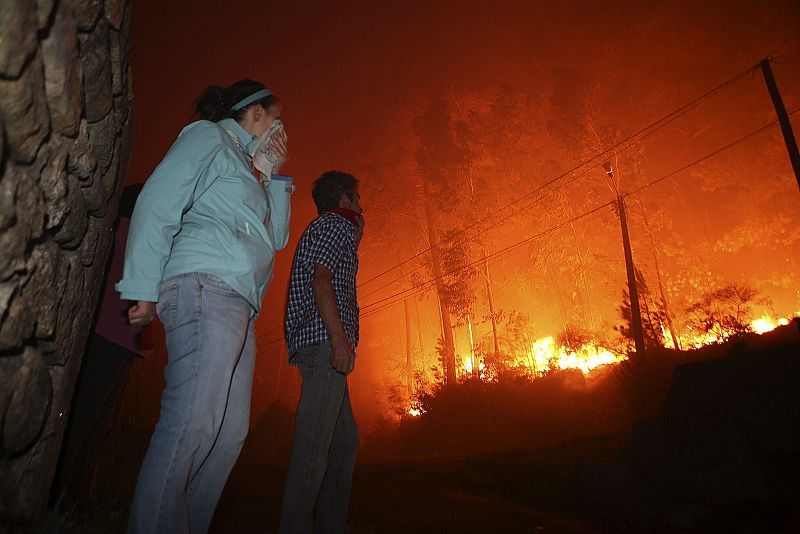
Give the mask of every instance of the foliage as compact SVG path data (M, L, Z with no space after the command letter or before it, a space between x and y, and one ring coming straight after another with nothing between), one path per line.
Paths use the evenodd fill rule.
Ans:
M698 332L715 336L719 342L752 331L749 324L751 317L751 306L759 291L745 284L729 283L724 286L704 293L700 300L687 308L690 319L690 326Z
M503 330L499 337L501 348L501 352L505 352L509 354L515 354L526 353L530 348L531 344L534 339L530 316L529 314L516 310L512 310L507 316Z
M636 267L635 273L643 335L646 349L652 349L659 348L664 346L662 330L665 320L665 307L661 299L655 299L641 271ZM618 308L618 314L625 323L614 328L627 340L634 340L632 321L632 311L628 289L622 289L622 302Z
M459 194L463 186L463 177L469 166L470 154L463 141L467 124L453 119L447 101L441 99L432 101L421 115L414 120L414 128L419 140L419 146L414 154L419 169L428 184L429 201L435 202L436 208L445 213L451 213L458 207L463 195Z
M448 355L448 351L443 337L440 334L437 338L435 350L439 365L431 368L434 378L437 383L443 383L444 377L444 371L446 368Z
M521 365L515 365L516 358L511 354L502 351L497 353L491 352L484 353L481 358L485 366L484 374L486 378L494 382L512 380L523 380L531 378L530 370L526 367Z
M627 408L619 403L605 386L612 386L607 376L603 384L590 383L579 370L556 371L534 381L530 377L509 373L490 383L472 377L447 387L441 387L419 397L419 404L424 413L422 417L403 421L393 444L423 451L472 452L494 449L533 447L555 443L580 435L609 433L623 429L628 422L625 418Z
M478 275L478 271L472 266L468 266L470 262L466 241L457 241L457 232L451 230L445 234L445 242L450 243L449 247L442 255L443 280L440 295L449 312L462 321L472 312L476 299L476 293L473 288L473 284Z
M570 323L556 336L556 340L557 345L567 348L569 350L576 350L585 345L595 340L597 336L578 324Z

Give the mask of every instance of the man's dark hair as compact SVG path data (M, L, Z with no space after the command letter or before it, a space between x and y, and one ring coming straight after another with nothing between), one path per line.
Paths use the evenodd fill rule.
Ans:
M314 182L314 186L312 190L312 196L319 214L326 209L334 208L338 207L343 192L350 200L354 200L354 194L359 182L353 175L342 171L332 170L324 173Z

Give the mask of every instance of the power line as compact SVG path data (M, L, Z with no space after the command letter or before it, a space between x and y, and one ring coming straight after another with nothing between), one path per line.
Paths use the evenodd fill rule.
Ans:
M444 277L459 272L479 263L494 259L511 252L523 245L570 224L593 214L608 206L613 205L613 200L591 209L535 235L513 244L478 260L466 264L443 274L439 277L435 277L371 303L361 308L362 313L372 307L385 303L377 308L369 311L360 317L363 319L397 303L410 296L426 292L438 281ZM776 124L778 120L774 120L757 129L665 175L621 196L626 197L636 194L696 165L705 161L765 131ZM284 341L285 337L281 336L256 345L258 350L276 342ZM704 96L712 94L752 70L752 68L711 91ZM427 251L422 251L414 257L399 264L386 271L379 276L404 264ZM800 109L796 109L788 115L793 117ZM462 234L480 220L461 231ZM518 203L523 197L506 206ZM373 278L359 285L362 286L377 277ZM272 332L282 327L276 327L267 332ZM598 155L586 162L597 159ZM545 185L554 183L557 178ZM543 186L533 192L542 190ZM399 296L403 298L392 300ZM574 169L581 168L582 164ZM534 192L524 195L529 196Z
M583 167L604 157L609 153L627 144L632 144L639 136L643 139L667 125L705 100L726 88L759 67L758 64L749 68L666 115L619 142L600 152L563 173L497 210L498 212L505 210L547 187L579 170ZM445 242L445 240L441 240L435 244L418 252L413 256L385 270L360 284L361 287L406 264ZM475 226L491 218L495 214L490 214L471 223L454 235L450 240L464 233ZM585 171L574 178L579 177L589 171Z
M627 193L620 195L626 197L638 193L687 169L721 153L759 134L775 125L778 121L772 121L759 128L739 138L734 141L719 148L710 153L679 168L663 176L658 179ZM389 284L380 287L381 289L397 282L397 279ZM377 290L365 294L364 297L374 294ZM795 110L789 114L790 117L800 110ZM419 268L419 267L403 275L406 276ZM420 266L424 266L432 261L428 261ZM527 207L533 204L528 204Z
M274 327L262 332L256 336L257 340L268 336L266 335L270 333L281 330L285 327L283 325L279 325L281 326Z
M532 236L495 252L477 260L468 263L442 274L440 277L434 277L411 288L399 292L369 304L361 308L362 311L388 300L401 295L425 285L437 282L445 277L462 271L470 267L509 253L525 244L535 240L579 220L589 216L613 204L613 201L609 201L590 210L582 213Z
M459 272L479 263L490 260L508 253L527 243L535 240L547 234L557 230L569 224L593 214L610 205L614 202L607 202L579 215L573 217L568 220L547 229L535 235L488 255L485 257L456 268L441 275L441 277L435 277L410 288L399 292L360 308L361 313L366 310L387 300L403 295L403 298L408 298L405 294L412 291L421 293L427 291L427 286L435 283L443 277ZM277 337L258 345L257 348L261 348L273 343L284 340L284 337ZM359 318L364 318L404 299L400 299L384 306L377 310L372 310Z
M479 224L492 218L499 212L506 210L555 183L575 173L571 180L565 182L554 189L546 192L520 208L480 230L470 237L465 238L464 242L490 229L524 211L556 191L588 173L591 168L590 164L604 157L610 152L616 150L623 151L629 149L635 141L644 139L664 127L702 102L726 88L759 67L758 64L749 68L643 128L619 142L583 161L572 168L513 201L500 208L494 213L472 222L447 240L444 239L420 251L413 256L389 268L358 285L361 287L406 264L448 241L454 242L454 238L465 233ZM362 298L368 297L388 287L434 261L432 258L417 266L412 270L385 284L365 294ZM274 327L258 337L263 338L268 333L279 330L283 327ZM458 245L455 243L443 252L447 252Z
M359 318L364 319L398 303L410 296L424 293L433 287L437 282L445 277L462 271L480 263L503 256L528 243L595 213L604 208L612 205L615 201L609 201L538 233L530 237L515 243L477 260L465 264L445 273L438 277L434 277L411 287L393 294L362 307L360 311L366 313ZM736 146L776 125L779 121L773 120L754 130L683 166L632 191L620 195L627 197L638 193ZM263 348L270 344L285 340L282 336L257 345L257 349ZM790 117L796 114L800 109L796 109L789 114ZM368 309L383 303L384 304L375 309Z
M399 292L364 306L361 310L366 310L373 306L402 295L407 299L409 292L438 281L446 276L459 272L491 258L498 257L542 236L590 215L611 204L615 201L610 201L589 211L585 212L566 221L507 247L478 260L466 264L441 275L441 277L434 277L408 289ZM698 164L703 162L725 151L730 149L776 125L778 121L774 120L705 155L681 167L630 192L620 195L626 197L640 192ZM399 302L404 299L399 299L388 304L390 305ZM796 114L800 109L791 112L789 116Z
M632 191L621 195L625 197L638 193L671 177L676 174L715 156L761 133L778 124L778 120L773 120L757 129L715 150L710 153L667 174ZM790 117L795 115L800 109L799 107L787 115Z
M556 192L570 183L570 180L559 185L554 189L546 191L540 196L504 217L496 221L477 232L472 236L453 244L452 246L446 249L443 253L447 253L458 245L474 239L477 235L490 229L520 213L525 211L542 200L548 195ZM393 280L365 294L362 298L365 298L380 291L385 288L395 284L400 280L408 276L412 273L432 263L435 258L431 258ZM588 173L591 168L587 169L575 176L576 179Z

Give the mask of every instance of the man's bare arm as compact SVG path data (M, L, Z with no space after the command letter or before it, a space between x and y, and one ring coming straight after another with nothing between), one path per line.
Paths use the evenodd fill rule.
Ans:
M314 276L311 283L314 300L324 325L332 342L332 365L338 371L348 375L354 368L355 354L346 335L336 302L335 294L332 284L333 275L329 269L319 264L315 264Z

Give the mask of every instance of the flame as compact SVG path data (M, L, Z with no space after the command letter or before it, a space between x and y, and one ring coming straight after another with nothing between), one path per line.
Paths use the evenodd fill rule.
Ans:
M779 326L784 326L790 324L790 319L783 317L775 319L767 315L762 315L761 317L751 322L750 327L753 332L760 335L771 331L775 329ZM715 333L699 333L687 326L692 335L688 336L682 336L687 340L689 345L693 348L699 348L703 346L713 344L721 341Z
M533 373L540 373L549 368L554 367L562 370L567 369L579 369L585 374L600 366L620 362L627 358L623 355L618 355L601 346L590 343L582 345L575 350L571 350L566 347L556 345L555 340L551 335L532 342L529 359L533 364Z
M751 323L751 328L758 334L762 334L773 330L778 326L765 317L763 317L756 320Z
M772 331L779 326L789 325L790 319L785 317L781 317L775 320L764 314L761 318L755 320L751 323L751 327L756 334L761 334Z
M574 350L557 344L553 336L545 336L532 342L527 354L515 356L511 362L511 366L526 370L530 377L536 378L553 369L578 369L586 374L601 366L618 363L626 360L628 356L613 351L592 342L586 343ZM697 348L719 342L719 338L713 333L702 333L694 330L687 324L688 334L681 335L681 345L685 348ZM760 335L790 323L791 319L784 317L773 319L766 314L750 323L751 330ZM472 376L476 365L478 371L477 376L480 380L491 381L495 379L485 364L474 353L462 361L462 370ZM413 397L405 411L407 415L414 418L420 417L426 413ZM672 340L667 330L662 327L664 346L672 349ZM800 311L795 315L800 317Z
M418 400L414 399L410 404L406 411L406 414L414 418L419 417L427 412L423 409Z
M475 368L475 364L477 361L477 356L472 356L465 360L462 364L464 371L469 374L472 374ZM483 362L478 362L477 367L479 374L483 375L483 371L487 368Z

